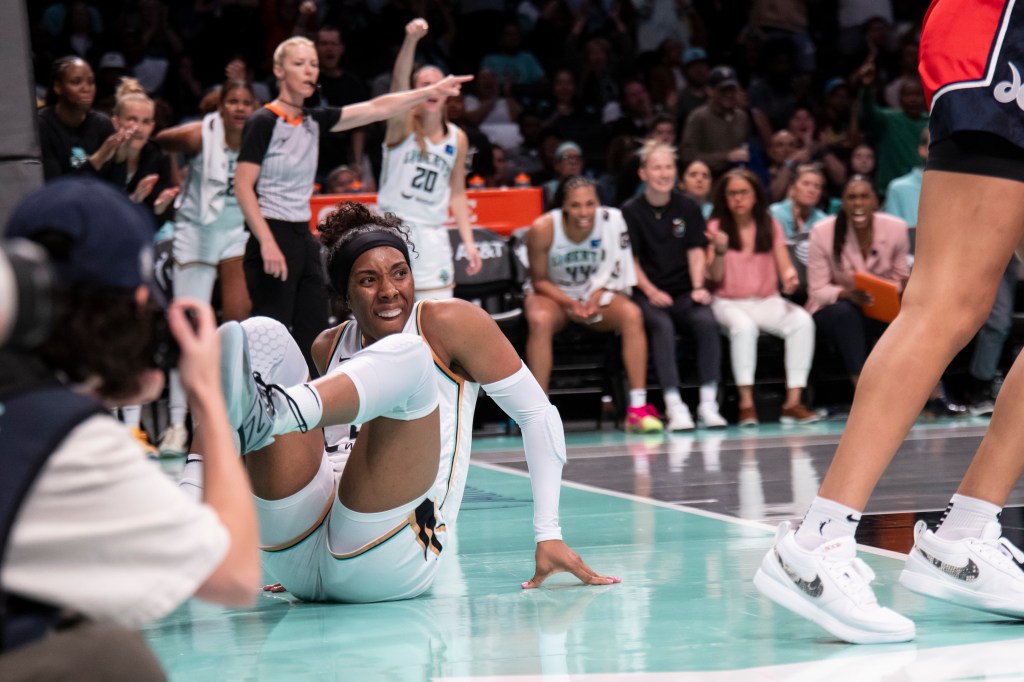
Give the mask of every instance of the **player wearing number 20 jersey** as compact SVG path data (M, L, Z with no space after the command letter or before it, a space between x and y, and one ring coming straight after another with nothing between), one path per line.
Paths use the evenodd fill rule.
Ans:
M414 132L407 135L398 145L391 147L385 144L378 204L380 211L395 213L410 230L410 238L415 248L412 265L418 293L424 290L442 292L453 287L453 255L446 225L451 194L450 176L458 159L460 131L457 126L447 122L445 135L436 143L425 136L419 142Z

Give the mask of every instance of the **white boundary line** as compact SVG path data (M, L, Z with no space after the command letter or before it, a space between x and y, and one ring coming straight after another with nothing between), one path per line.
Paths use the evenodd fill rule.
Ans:
M606 495L638 503L664 508L746 527L774 534L777 526L761 522L738 518L685 505L673 504L659 500L628 493L596 487L571 481L561 480L562 486L588 492ZM471 460L471 465L498 472L511 474L525 478L529 478L529 473L518 469L488 462L480 462ZM901 560L905 560L907 555L899 552L857 544L860 550L880 556Z

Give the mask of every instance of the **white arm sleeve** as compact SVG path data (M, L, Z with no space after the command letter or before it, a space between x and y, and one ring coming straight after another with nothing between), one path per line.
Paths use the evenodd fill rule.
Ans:
M559 522L559 502L562 468L566 460L566 451L563 427L557 409L552 405L524 363L518 371L499 381L481 386L502 410L517 422L522 431L525 454L529 469L534 502L534 526L536 542L563 538Z
M348 375L355 386L359 397L359 409L353 423L361 424L379 416L408 421L420 418L434 411L438 402L432 355L428 347L418 335L400 333L386 336L357 353L349 360L341 364L335 371Z

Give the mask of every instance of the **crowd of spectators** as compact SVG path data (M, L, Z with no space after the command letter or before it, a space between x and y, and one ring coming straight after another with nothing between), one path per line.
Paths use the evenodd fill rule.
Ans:
M320 88L313 100L340 107L387 91L394 56L403 39L403 26L415 16L426 17L432 30L418 46L417 59L448 72L475 74L464 98L451 102L449 115L464 126L471 138L472 170L492 186L507 182L524 172L538 186L559 176L555 150L570 141L581 149L584 173L599 181L602 203L616 206L638 193L629 169L632 154L657 125L673 126L671 142L681 149L680 163L705 160L716 179L735 166L749 166L772 192L774 202L784 198L793 167L818 161L826 171L825 209L851 172L855 149L863 142L876 152L878 170L869 169L881 196L889 182L917 165L917 139L927 120L915 64L917 39L927 0L775 0L644 0L622 1L535 0L354 2L349 0L227 0L190 2L167 0L60 0L51 4L29 3L35 75L41 97L49 85L53 61L74 53L92 65L98 86L94 109L111 113L120 77L135 77L155 103L155 131L200 116L203 97L229 75L254 80L257 99L269 101L276 86L271 71L272 48L290 34L304 35L315 41L321 66ZM316 180L325 188L331 171L347 164L362 189L374 189L379 172L383 125L323 141ZM496 154L508 160L509 168L499 176L492 158Z
M292 34L312 39L319 63L319 86L306 105L344 106L389 91L392 65L411 18L426 17L431 29L416 45L416 61L448 72L474 74L473 82L446 103L445 116L465 130L468 141L467 184L472 188L529 184L544 188L545 209L555 208L558 184L576 175L591 179L601 206L618 207L645 193L639 151L646 142L677 148L678 191L696 202L704 219L722 221L724 206L714 213L715 187L735 170L764 197L763 218L778 222L764 234L782 234L787 243L807 237L815 224L851 208L843 193L854 177L871 187L873 209L884 206L914 227L916 195L926 151L927 110L915 63L926 0L737 0L635 0L631 2L556 0L350 2L346 0L233 0L185 2L150 0L62 0L29 8L38 96L54 106L50 116L69 130L98 111L119 118L117 87L128 76L151 111L152 135L215 110L217 88L225 79L249 81L256 101L267 102L277 93L271 58L273 47ZM327 193L375 191L380 174L385 125L375 124L321 139L315 181ZM122 141L97 123L81 161L100 167ZM67 62L74 55L92 67L96 90L91 107L75 105L74 91L82 62ZM163 209L159 191L147 198ZM786 405L800 404L793 392Z

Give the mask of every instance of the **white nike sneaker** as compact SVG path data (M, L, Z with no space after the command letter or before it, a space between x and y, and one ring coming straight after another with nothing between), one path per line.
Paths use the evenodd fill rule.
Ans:
M682 406L673 408L666 408L667 426L667 431L689 431L695 428L694 422L690 412L687 406L684 403Z
M702 403L698 405L697 410L698 423L704 428L714 429L725 428L728 426L727 420L721 416L717 403Z
M187 453L188 443L189 437L187 428L184 424L170 425L164 432L160 440L158 447L159 453L161 457L171 457L182 456Z
M238 434L240 454L244 454L260 449L273 442L273 431L275 408L268 395L268 389L252 371L248 340L242 326L236 322L226 322L218 328L221 344L221 381L230 425Z
M851 535L828 542L809 552L798 545L788 522L779 524L774 547L766 554L754 578L754 584L761 593L778 604L815 623L838 638L851 643L866 644L911 641L915 635L915 623L890 609L879 605L869 583L876 577L871 568L856 556L855 540Z
M1024 619L1024 553L1001 535L1001 525L994 521L987 523L980 538L969 538L952 541L941 539L928 529L926 521L918 521L914 528L915 542L900 577L900 583L911 591L966 607L1018 619Z

